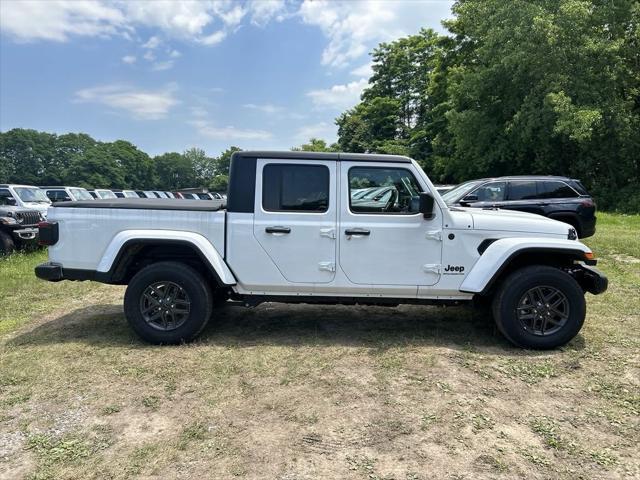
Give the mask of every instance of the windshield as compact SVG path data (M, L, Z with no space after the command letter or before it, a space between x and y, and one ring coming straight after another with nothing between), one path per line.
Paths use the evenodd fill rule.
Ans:
M93 198L86 189L78 188L71 188L70 191L74 197L78 200L93 200Z
M476 180L463 183L455 187L449 191L442 195L443 200L448 204L454 203L466 195L470 191L477 186L483 181L480 180Z
M24 202L47 203L47 204L51 203L47 197L44 191L36 187L15 187L14 189L19 198Z
M96 194L102 199L110 199L117 198L117 197L112 191L106 190L96 190Z

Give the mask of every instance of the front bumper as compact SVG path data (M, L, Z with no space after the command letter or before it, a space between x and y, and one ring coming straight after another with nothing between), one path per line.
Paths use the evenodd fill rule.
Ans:
M14 237L22 241L33 241L37 240L38 234L38 227L27 227L25 228L18 229L11 231Z
M580 283L585 290L595 295L605 292L608 286L608 279L601 271L594 267L587 265L582 265L581 271L580 275L581 275Z

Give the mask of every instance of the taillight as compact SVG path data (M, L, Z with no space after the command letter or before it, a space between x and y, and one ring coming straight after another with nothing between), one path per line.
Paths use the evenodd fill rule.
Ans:
M586 207L595 207L596 205L593 199L589 198L587 199L585 199L580 202L580 205Z
M42 221L38 223L39 235L38 243L43 246L49 246L54 245L57 243L59 235L58 224L57 222Z

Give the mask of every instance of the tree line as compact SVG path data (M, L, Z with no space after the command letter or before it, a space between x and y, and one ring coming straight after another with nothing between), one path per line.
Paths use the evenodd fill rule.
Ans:
M564 175L581 180L604 209L640 212L640 3L634 0L457 0L452 9L453 18L442 23L448 31L445 36L427 28L414 35L379 45L372 53L372 74L358 104L337 117L338 141L330 146L323 139L314 139L292 150L370 152L408 155L417 160L436 183L456 183L473 178L521 174L545 174ZM0 178L27 183L66 183L90 186L173 189L199 185L221 191L227 187L229 159L236 146L212 158L197 148L150 157L127 141L99 142L84 134L57 135L29 130L16 129L0 134Z
M399 40L379 45L372 54L373 73L359 103L337 118L338 143L325 148L346 151L403 154L418 160L435 182L454 183L473 178L520 174L554 174L579 178L595 196L601 208L640 212L640 2L633 0L458 0L453 7L453 19L443 22L449 33L444 36L428 29Z
M241 149L232 146L216 157L207 156L204 150L193 147L181 153L171 152L152 157L128 141L100 142L83 133L71 133L60 135L17 128L0 133L0 183L20 183L38 185L69 185L99 188L170 190L192 187L202 187L217 191L225 191L228 183L229 164L232 153Z

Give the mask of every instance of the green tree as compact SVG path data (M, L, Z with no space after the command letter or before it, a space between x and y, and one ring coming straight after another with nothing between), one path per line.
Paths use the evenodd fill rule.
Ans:
M157 179L157 188L161 190L173 190L183 188L193 187L195 182L195 177L193 165L190 159L176 152L170 152L154 157L153 161L155 172Z
M121 168L116 161L112 158L109 144L99 143L89 149L82 155L76 155L71 161L66 172L64 174L64 178L73 179L72 185L88 188L118 188L125 183Z
M294 151L322 152L335 152L337 148L337 144L327 145L326 141L319 138L311 137L308 142L297 147L292 147L291 150Z
M136 146L129 142L120 140L110 143L105 143L104 146L108 153L109 158L115 162L123 179L123 181L119 188L149 189L154 187L157 182L151 159L146 153L139 150Z
M52 164L55 153L55 147L56 135L24 129L13 129L0 135L0 161L4 164L2 168L3 175L7 182L41 185L50 179L49 169Z
M215 159L208 157L203 149L194 147L185 151L183 155L193 165L195 182L197 185L202 187L206 186L211 179L215 174L215 167L216 169Z

